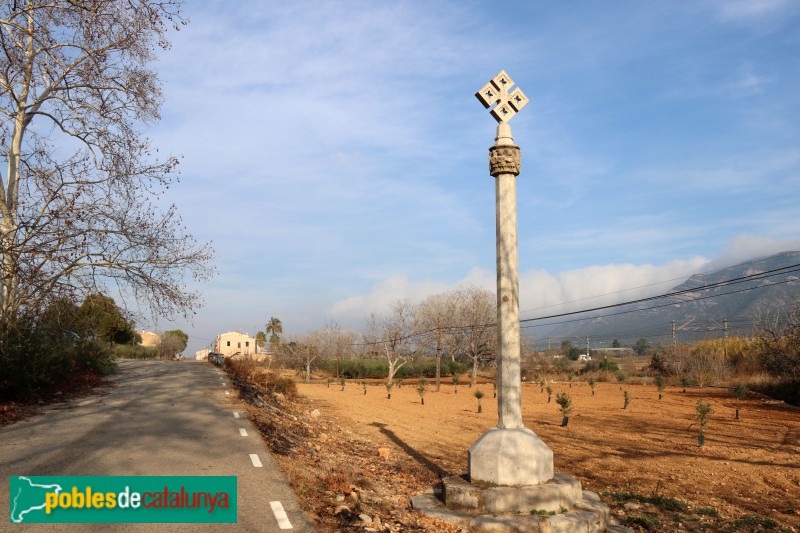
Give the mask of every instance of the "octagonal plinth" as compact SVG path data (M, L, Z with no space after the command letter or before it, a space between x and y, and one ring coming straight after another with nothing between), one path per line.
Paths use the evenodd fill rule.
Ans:
M471 483L483 483L499 486L513 486L536 485L547 481L553 478L553 452L534 432L527 428L513 429L492 428L486 431L468 450L468 475Z
M469 511L480 514L527 513L531 511L561 512L565 509L570 509L579 504L583 496L580 482L575 477L556 473L551 480L537 485L517 486L485 486L468 483L462 476L451 476L443 478L443 499L447 508L459 511Z

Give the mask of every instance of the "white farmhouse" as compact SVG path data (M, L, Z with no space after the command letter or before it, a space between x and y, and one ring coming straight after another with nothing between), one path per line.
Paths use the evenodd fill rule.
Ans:
M256 340L248 335L238 331L234 331L221 334L216 337L214 352L223 354L226 358L247 359L251 358L259 360L263 359L263 355L257 353L256 346Z

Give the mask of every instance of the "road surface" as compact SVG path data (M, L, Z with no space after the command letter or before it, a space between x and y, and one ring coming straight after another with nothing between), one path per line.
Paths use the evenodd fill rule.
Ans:
M301 511L291 490L257 431L231 401L236 393L219 370L205 363L122 360L116 373L111 377L112 385L96 395L49 407L35 417L0 429L0 530L27 531L212 532L220 531L313 532L310 520ZM11 475L32 476L123 475L238 476L238 524L119 524L41 525L9 524L9 479Z

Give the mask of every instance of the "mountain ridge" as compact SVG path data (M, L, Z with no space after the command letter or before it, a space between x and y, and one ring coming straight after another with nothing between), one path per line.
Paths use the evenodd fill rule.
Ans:
M649 301L630 304L591 313L585 317L536 326L535 334L539 345L544 335L557 342L589 338L593 349L611 345L612 339L618 339L624 343L631 343L642 337L656 343L672 342L674 332L675 341L686 342L707 338L717 338L725 336L749 335L759 312L783 311L800 301L800 251L784 251L722 268L694 274L662 296Z

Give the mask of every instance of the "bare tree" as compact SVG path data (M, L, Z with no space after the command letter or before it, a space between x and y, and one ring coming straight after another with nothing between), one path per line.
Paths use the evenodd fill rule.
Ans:
M311 377L312 365L321 356L320 345L320 336L319 332L310 332L306 334L298 336L292 339L287 343L282 343L277 346L283 356L291 362L302 366L304 373L304 381L309 382Z
M368 333L365 337L365 344L372 344L386 359L388 363L388 370L387 383L391 383L398 370L412 359L417 352L418 348L416 336L419 331L419 322L417 310L408 300L396 300L391 305L387 314L378 316L373 314L368 320Z
M457 294L457 306L459 350L471 364L470 381L471 386L475 385L479 365L495 361L497 350L496 297L493 293L473 287L459 290Z
M456 352L452 348L455 342L454 336L456 323L456 293L450 292L427 297L420 305L418 309L420 326L426 333L422 340L423 344L435 351L436 367L435 379L437 392L439 392L441 383L441 361L444 351L450 348L451 353Z
M177 158L157 159L141 128L158 120L162 97L156 72L149 68L156 46L167 48L166 32L181 25L180 0L18 0L0 3L0 149L8 167L0 178L0 319L10 320L22 311L37 311L51 298L96 292L110 293L109 288L149 303L155 313L170 317L179 311L185 315L199 305L199 295L186 287L183 280L187 272L202 281L213 273L208 264L214 252L208 244L199 245L184 229L174 206L162 211L155 206L157 196L174 181Z
M336 373L338 379L340 372L339 367L339 363L342 357L348 355L352 350L353 345L356 340L356 334L350 331L342 330L336 321L325 322L323 329L318 332L320 340L319 345L321 358L327 360L336 360Z
M791 379L800 379L800 302L788 311L784 313L773 311L759 311L756 316L753 337L756 351L761 359L761 363L765 370L775 376Z

